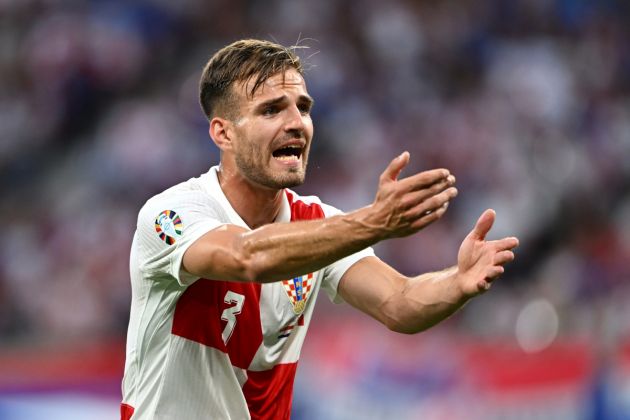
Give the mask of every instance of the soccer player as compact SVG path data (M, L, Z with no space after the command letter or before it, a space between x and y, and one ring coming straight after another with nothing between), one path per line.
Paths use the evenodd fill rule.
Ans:
M140 211L131 251L132 298L121 411L122 419L289 419L293 383L300 351L312 315L317 295L321 288L336 302L344 301L397 332L413 333L425 330L452 314L472 297L487 290L514 255L517 239L484 240L496 217L492 210L485 211L460 247L456 265L439 272L407 278L375 256L370 246L382 240L412 235L441 217L456 194L455 179L446 169L428 170L400 180L399 175L411 157L406 151L391 161L381 175L373 204L345 214L312 196L301 196L289 189L304 182L313 130L310 114L313 100L308 94L300 61L291 48L260 40L239 40L214 54L204 69L200 85L200 102L209 122L209 135L221 152L220 164L201 176L179 184L149 199Z

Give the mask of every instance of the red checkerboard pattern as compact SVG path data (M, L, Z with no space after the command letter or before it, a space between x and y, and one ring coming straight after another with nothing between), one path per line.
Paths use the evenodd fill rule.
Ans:
M303 300L307 300L314 283L313 278L313 273L309 273L308 275L302 276ZM297 295L295 289L295 285L293 279L282 281L284 287L290 300L294 305L297 301Z

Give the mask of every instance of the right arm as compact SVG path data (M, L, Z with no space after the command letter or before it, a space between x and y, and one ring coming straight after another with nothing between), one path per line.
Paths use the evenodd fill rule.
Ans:
M185 252L182 265L185 271L196 276L221 280L253 282L272 282L318 270L338 260L387 238L407 236L413 234L444 215L450 199L456 197L457 191L453 186L455 180L446 169L430 170L399 180L398 176L409 160L409 154L405 152L393 160L380 177L378 190L374 201L371 205L347 214L322 219L289 223L273 223L251 231L232 225L224 225L205 234L191 245Z

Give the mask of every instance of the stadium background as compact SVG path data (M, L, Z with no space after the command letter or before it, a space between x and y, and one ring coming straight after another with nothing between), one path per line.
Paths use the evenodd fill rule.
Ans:
M522 241L515 261L499 284L442 325L418 336L398 336L346 307L332 305L322 296L304 348L295 390L294 419L630 419L630 4L625 0L340 1L68 0L1 0L0 5L0 218L0 419L101 419L117 417L129 302L128 251L138 209L149 196L178 181L200 174L218 159L197 103L197 80L208 57L220 47L241 37L260 37L311 46L300 53L311 68L307 74L308 89L315 100L315 138L307 182L299 192L314 193L345 211L371 202L379 172L402 149L412 152L410 172L443 165L457 176L460 193L444 219L414 237L380 244L376 253L407 275L453 264L459 243L484 208L495 208L499 216L492 237L515 233Z

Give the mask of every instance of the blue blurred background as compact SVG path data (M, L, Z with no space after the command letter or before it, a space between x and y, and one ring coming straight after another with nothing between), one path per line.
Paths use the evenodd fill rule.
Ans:
M307 84L314 99L315 138L307 182L299 192L313 194L342 209L351 210L371 202L379 174L391 158L406 149L412 153L409 173L444 166L457 176L460 194L442 220L411 238L380 243L376 253L404 273L413 274L453 265L459 244L484 208L496 208L499 217L491 236L518 235L521 241L516 261L493 289L437 328L416 336L399 336L345 306L332 305L322 296L302 354L295 391L293 419L630 419L630 3L623 0L483 0L405 1L296 0L244 1L0 0L0 211L3 239L0 243L0 419L117 419L130 295L128 252L138 210L148 197L177 182L198 175L218 161L218 152L207 137L207 123L197 103L197 83L203 66L213 51L241 37L258 37L311 47L300 51L308 67Z

